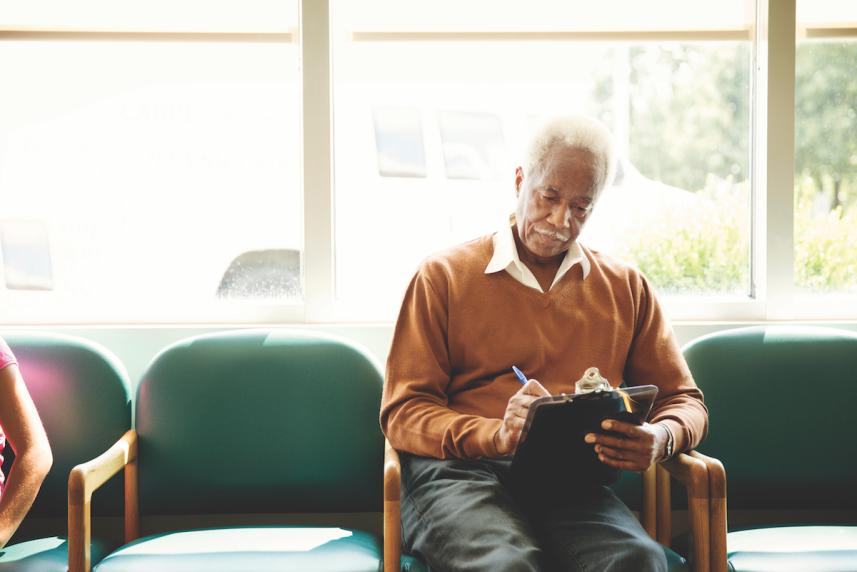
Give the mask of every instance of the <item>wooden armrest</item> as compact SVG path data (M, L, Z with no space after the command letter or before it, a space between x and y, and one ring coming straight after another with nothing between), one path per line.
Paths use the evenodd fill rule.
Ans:
M385 438L384 481L383 485L384 503L383 507L384 513L384 572L400 572L401 547L401 514L400 500L401 466L399 456L397 452Z
M114 475L130 465L136 468L137 448L137 438L134 430L129 430L106 451L94 459L76 466L70 472L68 484L68 542L69 572L89 572L91 567L90 554L91 530L91 502L92 494ZM133 496L129 507L129 475L126 469L125 503L126 523L126 539L133 530L129 530L129 508L132 509L136 521L136 470L132 477L134 481Z
M693 457L703 462L707 468L709 484L709 507L710 517L709 521L711 572L726 572L728 565L726 539L727 529L726 473L723 464L718 460L695 451L688 453Z
M658 541L667 546L670 545L672 532L671 525L670 477L681 483L687 491L687 499L692 541L692 564L696 572L708 572L711 560L710 553L710 524L709 479L707 466L705 462L686 453L681 453L659 465L661 471L658 478Z

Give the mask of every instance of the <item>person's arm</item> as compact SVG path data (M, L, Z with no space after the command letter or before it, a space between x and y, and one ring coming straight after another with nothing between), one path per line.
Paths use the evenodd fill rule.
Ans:
M602 461L616 468L638 471L646 470L652 463L661 461L673 454L695 448L707 433L708 413L703 401L703 395L695 383L675 338L673 331L649 285L643 277L639 275L636 289L637 317L633 343L628 356L625 371L625 380L632 385L652 384L658 386L659 390L649 421L639 426L617 421L605 421L601 428L615 435L599 433L588 434L585 439L587 443L594 444L596 452Z
M674 334L673 330L659 303L655 294L645 278L639 276L637 329L626 366L626 380L633 385L652 384L658 386L659 391L650 416L649 423L659 426L660 441L665 444L668 430L673 442L673 454L693 449L698 446L707 433L708 425L708 412L703 399L703 394L694 381ZM659 450L658 460L664 458Z
M442 458L470 458L499 456L494 438L501 426L503 420L459 413L448 407L447 387L450 383L452 372L447 339L448 317L448 288L441 271L429 262L424 264L411 282L406 292L396 326L387 365L380 418L382 430L395 449L427 457Z
M0 369L0 424L15 454L15 459L0 499L0 547L5 546L20 524L35 499L42 482L50 469L53 460L47 437L36 409L21 376L17 365L12 364Z

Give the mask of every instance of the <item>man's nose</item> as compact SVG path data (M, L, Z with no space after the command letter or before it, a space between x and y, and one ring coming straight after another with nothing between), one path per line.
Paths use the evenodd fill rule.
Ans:
M551 211L548 218L548 222L557 229L569 228L570 226L572 214L570 208L560 205L556 205Z

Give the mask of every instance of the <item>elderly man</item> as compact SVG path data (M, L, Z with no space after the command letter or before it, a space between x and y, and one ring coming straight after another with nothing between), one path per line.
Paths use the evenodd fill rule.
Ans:
M574 392L574 382L593 365L614 385L656 384L660 391L649 422L639 426L613 421L603 425L610 432L585 435L603 464L639 472L677 452L695 447L707 431L707 410L647 279L634 269L576 241L604 189L612 179L616 163L610 134L599 121L572 115L551 120L538 131L529 146L526 165L515 170L517 208L509 223L497 232L431 256L422 263L405 295L389 356L380 418L383 432L401 454L403 487L402 522L405 548L422 557L434 571L625 570L667 570L663 550L649 538L633 515L609 488L599 483L579 483L541 503L510 486L508 470L531 402L544 395ZM523 387L510 368L515 363L532 377Z

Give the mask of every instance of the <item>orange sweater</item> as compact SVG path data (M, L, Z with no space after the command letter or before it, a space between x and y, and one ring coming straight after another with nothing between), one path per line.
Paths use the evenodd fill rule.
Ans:
M553 394L573 392L573 384L588 367L595 366L614 386L655 384L660 390L649 422L666 422L675 437L675 452L697 447L707 429L707 410L678 347L672 331L646 279L637 271L586 247L581 248L592 264L590 274L584 279L579 265L571 269L549 292L542 293L521 284L504 271L491 274L483 273L494 251L490 235L440 253L425 260L407 289L398 319L387 364L380 419L383 431L395 449L436 458L497 457L493 436L499 428L509 398L521 387L510 366L515 363L531 378L537 379Z

